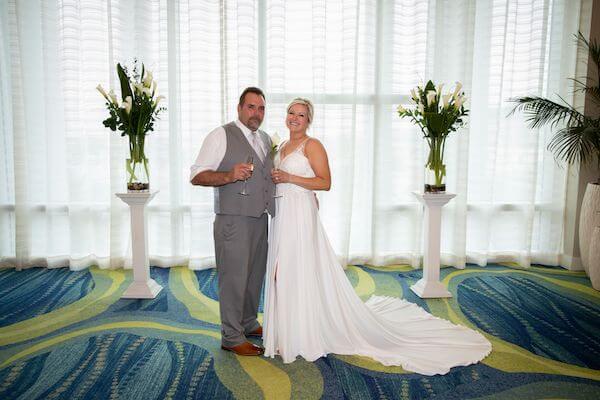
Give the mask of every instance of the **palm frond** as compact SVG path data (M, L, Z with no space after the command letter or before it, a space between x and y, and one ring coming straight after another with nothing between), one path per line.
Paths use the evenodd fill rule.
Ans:
M565 122L567 126L573 126L581 124L585 117L578 111L567 104L562 105L550 100L536 96L525 96L509 100L516 103L515 107L509 112L509 116L518 111L523 112L528 123L531 129L536 129L546 125L553 127Z
M600 153L600 130L596 127L583 124L580 126L568 126L559 130L552 138L548 145L548 150L554 153L556 159L570 164L582 162L586 163L592 159L594 154Z
M574 83L574 92L581 92L589 96L594 102L599 103L600 101L600 86L588 86L583 80L573 78L571 79Z
M582 43L588 50L589 55L591 59L595 64L597 68L600 68L600 45L595 39L590 42L580 31L576 36L578 42Z

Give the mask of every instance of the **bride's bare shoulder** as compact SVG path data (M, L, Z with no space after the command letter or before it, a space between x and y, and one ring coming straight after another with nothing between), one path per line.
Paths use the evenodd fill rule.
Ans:
M325 152L325 149L323 145L320 140L312 136L307 139L305 146L305 151L308 152Z

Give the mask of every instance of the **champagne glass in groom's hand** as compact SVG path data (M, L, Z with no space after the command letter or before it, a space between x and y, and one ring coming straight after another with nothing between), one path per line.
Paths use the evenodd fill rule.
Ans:
M243 185L241 192L239 192L239 194L244 196L248 196L249 194L247 191L246 185L247 183L247 179L245 179ZM250 164L250 172L252 175L253 167L254 169L253 160L253 156L251 155L250 154L247 158L246 163Z

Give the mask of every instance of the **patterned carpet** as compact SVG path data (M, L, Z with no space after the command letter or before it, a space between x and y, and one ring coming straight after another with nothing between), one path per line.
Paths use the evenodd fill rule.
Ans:
M549 398L600 399L600 293L592 289L584 274L540 266L522 269L512 265L492 265L484 268L471 266L464 270L442 269L442 279L454 296L451 300L421 300L408 287L421 277L421 272L402 265L392 268L350 266L346 273L363 300L373 294L399 296L416 303L436 315L480 330L492 343L494 352L480 364L454 368L448 375L428 377L381 365L366 358L330 355L311 364L301 360L285 365L278 359L239 357L220 350L220 340L215 270L193 271L184 268L152 269L152 276L165 288L155 300L123 300L118 298L131 281L131 271L91 269L79 272L59 269L0 270L0 399L7 399L286 399L425 399L538 399Z

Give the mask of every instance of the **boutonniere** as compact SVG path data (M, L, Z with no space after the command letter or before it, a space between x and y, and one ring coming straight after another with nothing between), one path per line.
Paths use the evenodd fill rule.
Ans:
M271 145L271 150L270 155L271 153L271 158L274 158L275 155L279 149L279 144L280 146L281 139L277 133L276 131L271 137L272 147Z

